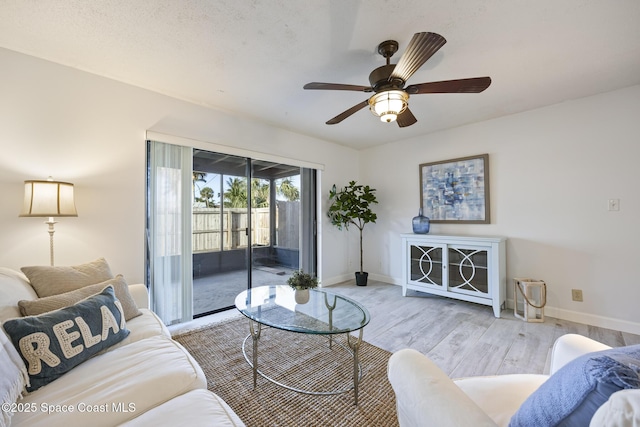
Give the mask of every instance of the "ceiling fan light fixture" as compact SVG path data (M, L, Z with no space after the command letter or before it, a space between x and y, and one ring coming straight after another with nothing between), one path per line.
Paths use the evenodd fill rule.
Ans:
M372 96L369 100L370 109L372 113L380 118L382 122L392 122L396 120L398 115L405 111L408 105L409 96L405 91L399 90L389 90L380 92Z
M387 64L376 68L369 74L369 86L334 83L312 82L304 85L303 89L352 91L369 93L374 92L375 94L339 114L326 122L327 125L335 125L369 105L370 111L384 122L396 122L401 129L417 123L417 119L408 107L408 100L410 95L443 93L479 93L488 88L491 83L491 77L479 77L413 84L405 87L406 83L421 66L428 60L446 43L446 39L437 33L427 32L420 32L414 34L406 49L396 64L391 64L390 59L398 50L398 41L388 40L380 43L378 47L378 53L385 58Z

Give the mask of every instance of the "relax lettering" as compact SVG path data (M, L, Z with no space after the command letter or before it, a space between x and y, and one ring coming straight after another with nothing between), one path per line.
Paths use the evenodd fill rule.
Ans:
M119 325L113 313L104 305L100 307L102 326L101 333L93 336L91 330L85 320L79 316L73 320L69 319L54 325L52 328L65 358L69 359L79 354L85 349L107 339L111 329L115 335L125 326L125 318L123 308L119 301L114 302L120 314L121 323ZM48 335L42 332L36 332L20 339L19 344L21 352L28 363L28 371L30 375L40 374L42 367L42 361L51 367L56 367L61 363L60 358L50 350L50 340ZM73 345L81 336L83 344ZM76 324L79 331L68 331Z

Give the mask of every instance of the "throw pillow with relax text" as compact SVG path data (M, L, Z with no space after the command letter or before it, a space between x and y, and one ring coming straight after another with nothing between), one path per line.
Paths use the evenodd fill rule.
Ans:
M116 298L112 286L108 286L100 293L89 297L69 307L35 316L11 319L4 322L3 327L26 364L30 381L27 391L32 392L60 377L73 368L99 352L123 340L130 333L126 326L124 314L121 304Z

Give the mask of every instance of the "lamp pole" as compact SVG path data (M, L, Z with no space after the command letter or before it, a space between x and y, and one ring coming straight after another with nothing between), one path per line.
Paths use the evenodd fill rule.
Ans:
M44 223L48 224L48 232L50 236L50 265L54 267L54 234L55 230L54 229L54 225L56 222L53 217L49 217L48 219L49 220Z

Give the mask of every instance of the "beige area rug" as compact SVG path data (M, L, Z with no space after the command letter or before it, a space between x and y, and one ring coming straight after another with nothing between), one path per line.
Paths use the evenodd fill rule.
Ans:
M390 353L364 341L360 348L360 357L363 375L359 388L359 404L355 407L353 390L337 395L310 395L291 391L270 382L258 375L257 389L253 389L252 370L245 359L242 350L242 342L249 333L249 320L243 317L207 326L200 329L175 336L176 340L186 347L201 366L207 377L209 389L223 398L249 427L276 426L317 426L321 427L338 426L374 426L389 427L398 426L394 394L386 374ZM259 369L276 380L299 389L322 391L345 389L352 387L353 357L340 343L346 345L345 336L338 337L330 350L327 337L281 331L273 328L263 328L259 343ZM252 351L252 341L250 337L246 344L247 354L251 361Z

